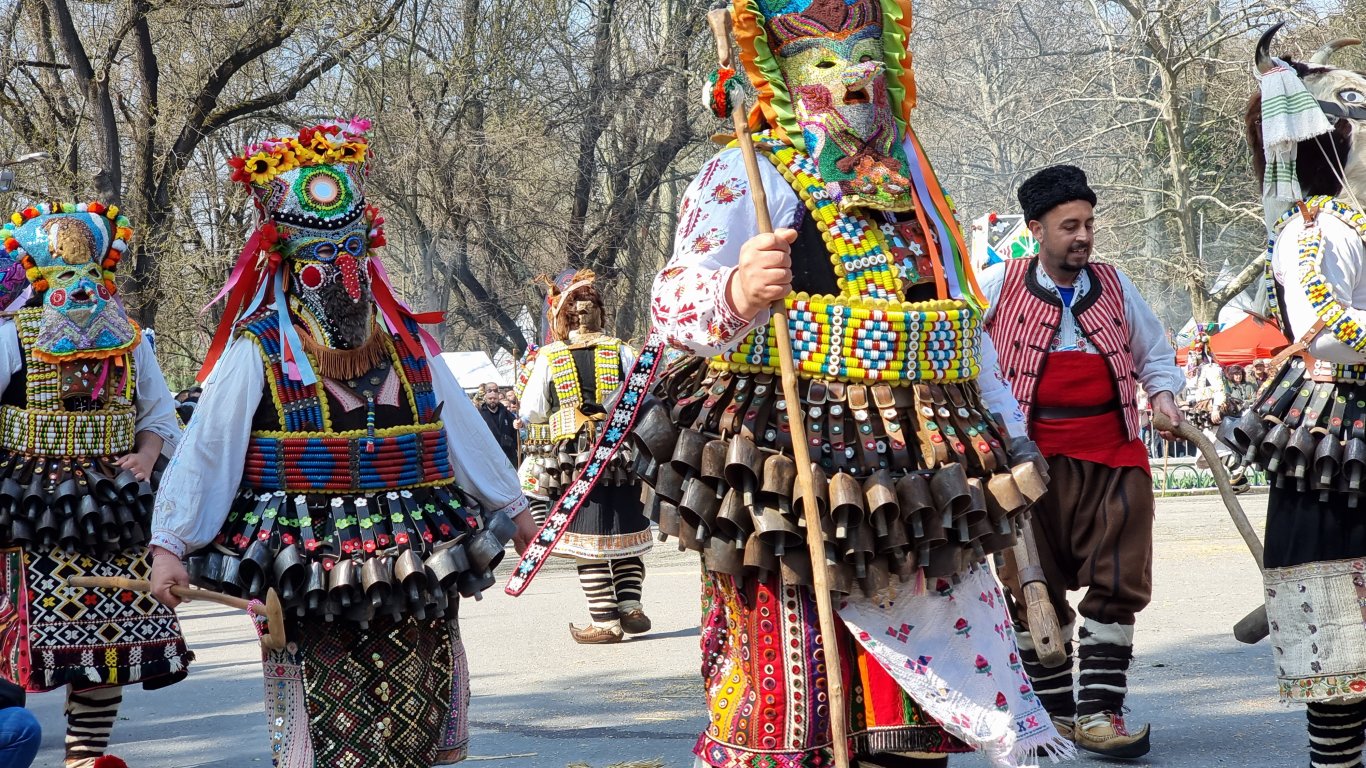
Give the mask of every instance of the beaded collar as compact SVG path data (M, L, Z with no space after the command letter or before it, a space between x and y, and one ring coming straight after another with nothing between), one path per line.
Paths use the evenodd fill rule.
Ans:
M1366 352L1366 328L1352 318L1321 271L1324 235L1321 228L1311 218L1298 240L1297 272L1300 285L1318 317L1325 322L1325 327L1340 341L1358 352ZM1327 196L1315 196L1303 202L1304 210L1329 214L1350 226L1366 241L1366 215L1334 198ZM1304 214L1298 205L1281 216L1268 240L1266 268L1269 278L1266 282L1270 295L1273 316L1279 317L1279 309L1276 301L1274 276L1272 272L1272 258L1278 235L1290 220Z

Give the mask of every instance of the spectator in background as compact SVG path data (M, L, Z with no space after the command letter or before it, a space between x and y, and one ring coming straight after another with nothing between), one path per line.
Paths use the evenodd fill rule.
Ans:
M517 416L502 404L502 392L496 383L490 382L483 386L483 400L478 409L484 420L511 464L515 467L517 463L517 451L518 437L516 424Z
M35 717L24 708L25 694L22 688L0 678L0 766L7 768L29 768L36 757L41 741L41 729Z
M1262 360L1256 360L1252 367L1251 383L1256 387L1260 387L1268 379L1269 375L1267 368L1266 362Z
M188 426L202 393L202 387L195 386L179 392L175 397L177 414L182 426Z
M1257 385L1247 380L1245 370L1242 366L1232 365L1225 369L1225 375L1224 398L1214 423L1219 423L1222 418L1231 418L1236 420L1251 403L1255 395Z

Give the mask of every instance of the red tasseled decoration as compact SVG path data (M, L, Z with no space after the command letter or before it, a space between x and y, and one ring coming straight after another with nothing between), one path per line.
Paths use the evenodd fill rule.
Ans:
M129 768L128 764L124 761L116 756L110 755L105 755L96 759L93 768Z

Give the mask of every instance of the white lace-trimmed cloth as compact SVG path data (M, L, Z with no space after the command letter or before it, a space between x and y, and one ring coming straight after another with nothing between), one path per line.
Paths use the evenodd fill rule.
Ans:
M1332 130L1332 124L1294 70L1282 60L1272 58L1273 66L1267 73L1257 72L1262 100L1261 121L1263 148L1266 161L1263 183L1263 201L1269 232L1283 212L1303 197L1295 168L1298 142L1318 137Z
M957 585L941 578L900 596L884 607L868 599L846 599L838 611L853 635L915 701L953 735L988 757L995 768L1028 768L1036 764L1035 754L1041 749L1055 761L1075 755L1074 745L1059 736L1024 671L1001 588L987 567L977 564L961 575Z

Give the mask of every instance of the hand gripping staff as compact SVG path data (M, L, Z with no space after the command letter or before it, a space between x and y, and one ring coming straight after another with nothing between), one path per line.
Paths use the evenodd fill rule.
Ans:
M1153 426L1160 431L1170 431L1180 438L1190 441L1195 444L1208 463L1222 499L1238 531L1244 540L1256 562L1259 572L1263 570L1263 546L1255 530L1245 514L1233 490L1227 470L1217 454L1214 446L1205 435L1186 421L1174 428L1166 414L1154 410L1152 416ZM1234 626L1234 635L1240 641L1247 644L1255 644L1269 635L1269 623L1264 604L1251 612Z
M804 499L805 534L814 576L814 589L826 670L826 684L831 716L832 746L836 768L848 768L849 760L841 659L838 652L836 618L830 595L830 578L824 545L818 504L814 503L813 476L799 393L785 302L781 299L772 304L770 321L779 354L783 393L788 412L794 461L797 471L798 498ZM745 105L736 88L712 104L729 103L731 117L747 175L759 233L768 234L773 232L763 183L746 116ZM735 72L730 41L731 17L725 0L718 0L708 13L707 20L716 41L720 71L716 88L726 89L725 77Z
M266 618L265 629L258 628L262 645L269 650L281 650L286 644L283 610L278 595L274 589L269 589L265 604L198 588L173 586L171 592L186 601L201 599L241 610L256 618ZM116 577L97 577L72 577L67 579L67 585L75 588L124 590L151 593L150 581Z

